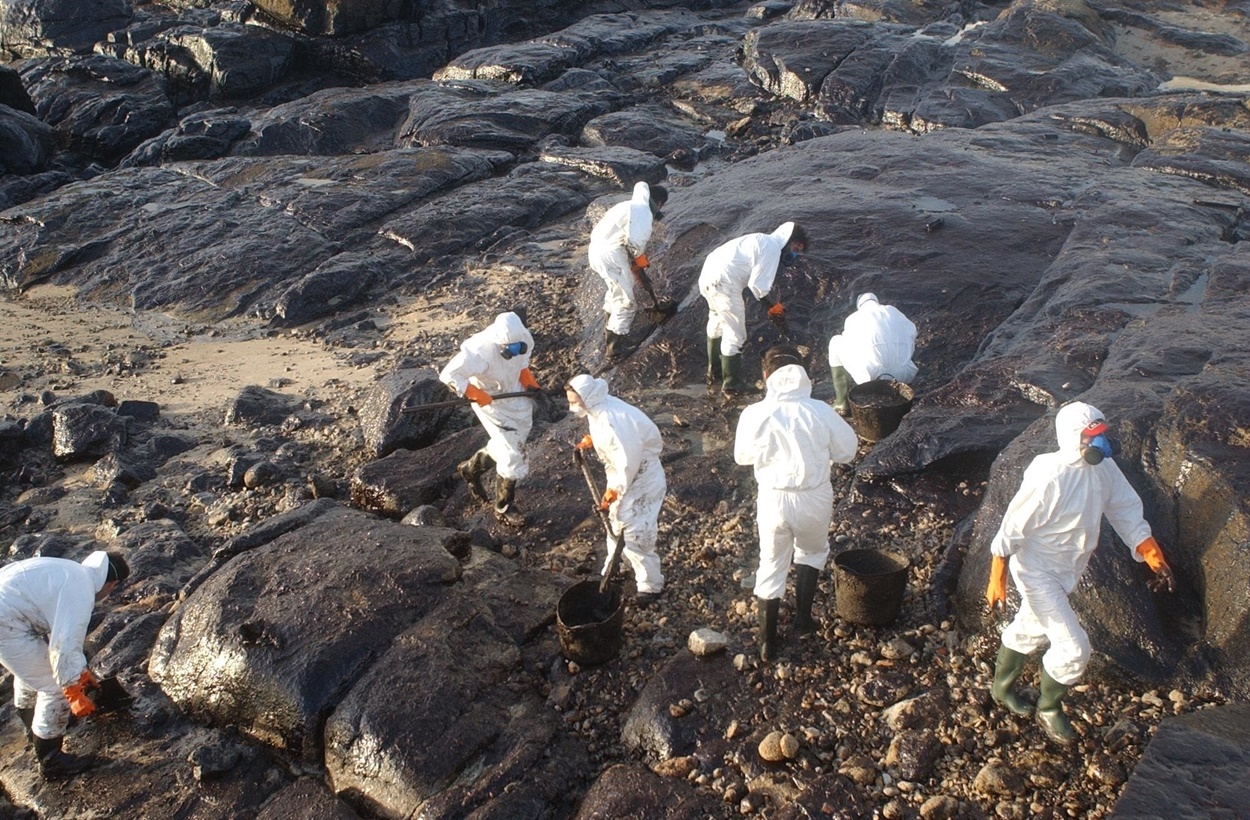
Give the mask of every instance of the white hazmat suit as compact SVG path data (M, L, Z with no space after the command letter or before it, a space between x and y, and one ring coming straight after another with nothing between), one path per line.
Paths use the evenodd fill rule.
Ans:
M829 555L828 531L832 513L833 494L830 475L832 463L849 463L857 453L858 439L853 430L828 404L811 398L811 382L805 370L796 364L778 368L767 379L766 398L743 409L735 432L734 455L737 464L752 466L758 484L757 521L760 543L760 563L753 594L762 599L780 599L784 594L786 579L792 562L823 570Z
M795 222L786 222L771 233L751 233L728 241L714 249L706 258L699 277L699 291L708 304L709 314L706 330L708 339L721 339L720 353L725 356L739 355L746 340L746 314L743 290L749 288L756 299L763 299L772 291L782 252L791 237Z
M990 548L993 556L1009 559L1008 566L1022 598L1020 610L1002 633L1003 646L1026 655L1050 643L1041 661L1045 671L1057 682L1069 686L1082 676L1090 656L1090 642L1068 600L1098 543L1101 520L1104 515L1138 562L1144 559L1134 548L1152 535L1150 527L1143 517L1143 504L1112 458L1095 465L1083 461L1081 433L1090 423L1104 418L1102 413L1090 405L1078 402L1063 406L1054 419L1059 450L1035 457L1024 473L1021 486L1009 504Z
M603 308L608 315L606 330L622 336L628 334L637 310L637 304L634 298L634 277L630 266L634 258L643 254L653 230L653 217L650 205L650 189L647 183L639 182L634 187L631 199L612 206L592 229L588 253L590 267L604 280L606 287Z
M845 320L843 332L832 337L828 347L830 367L844 367L856 384L863 384L888 374L902 383L911 383L919 370L912 360L917 334L915 325L893 305L881 305L873 293L864 293L857 301L857 310Z
M509 312L498 315L490 326L469 338L461 344L459 351L440 372L439 379L461 396L471 384L491 395L506 392L520 392L523 388L520 374L527 369L533 349L533 337L516 313ZM519 480L528 476L529 468L524 446L532 427L533 401L525 396L491 401L486 407L474 403L472 408L488 434L487 452L494 461L497 475L504 479ZM526 351L506 359L501 353L503 346L523 341Z
M658 517L667 491L666 478L660 459L663 444L659 429L641 410L608 393L608 385L605 380L582 374L571 380L568 385L581 398L595 452L605 468L607 490L615 491L618 497L609 508L609 521L613 529L622 533L625 557L633 568L638 593L659 593L664 586L664 578L656 550ZM607 543L608 558L602 572L607 573L613 547L610 538Z
M60 558L38 557L14 562L0 569L0 663L14 675L14 707L22 709L34 708L32 732L42 739L60 738L64 733L70 716L70 706L62 689L77 682L87 666L83 645L97 595L107 582L108 558L104 551L95 551L80 563Z

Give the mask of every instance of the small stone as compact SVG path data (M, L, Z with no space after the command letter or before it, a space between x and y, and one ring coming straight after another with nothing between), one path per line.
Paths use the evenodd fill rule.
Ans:
M683 717L689 713L689 709L680 704L670 704L669 709L670 716L674 718L679 718Z
M697 758L693 756L681 756L662 761L653 767L653 772L662 777L686 778L699 767Z
M747 656L743 653L739 653L734 658L733 663L735 670L740 672L749 667L749 662Z
M688 638L688 648L695 656L703 658L712 656L724 650L728 644L728 638L724 634L708 628L700 628L691 632Z
M870 785L875 782L878 772L876 767L872 760L860 752L847 758L839 768L839 773L846 776L859 785Z
M1111 758L1101 756L1092 760L1087 769L1087 774L1093 779L1107 786L1118 787L1124 784L1127 779L1127 773L1123 765Z
M991 761L984 766L977 774L973 784L974 790L985 795L1001 795L1008 796L1022 794L1026 787L1025 779L1003 764Z
M581 671L580 666L577 662L569 660L567 666L567 670L570 675L576 675Z
M954 798L947 795L936 795L927 799L921 806L919 811L922 820L949 820L957 815L959 809L959 802Z
M727 728L726 728L724 736L727 739L733 739L738 734L740 727L739 721L735 720L732 720Z
M901 820L908 816L907 804L902 799L891 799L882 809L882 817L886 820Z
M777 731L773 731L766 736L760 743L758 747L758 753L761 759L765 761L774 763L783 761L787 759L783 746L782 740L784 733Z
M800 746L799 741L791 733L784 733L780 740L780 749L783 756L787 759L793 759L797 756Z
M909 642L899 636L886 644L881 649L881 653L882 657L890 660L897 660L906 658L910 656L914 653L915 649Z

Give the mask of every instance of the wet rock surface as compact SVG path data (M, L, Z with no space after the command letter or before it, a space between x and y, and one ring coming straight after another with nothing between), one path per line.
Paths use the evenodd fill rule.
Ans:
M1165 802L1148 784L1182 782L1196 803L1239 805L1240 714L1206 711L1250 692L1245 630L1247 381L1246 116L1247 12L1235 3L1162 10L1087 3L633 3L617 7L358 3L95 7L62 29L61 3L0 2L0 48L23 61L0 73L0 279L15 297L69 284L83 306L121 306L145 326L184 317L153 344L93 345L89 321L61 341L14 345L0 364L0 534L11 558L121 548L137 574L90 635L97 670L118 675L137 697L133 719L91 721L70 733L69 748L103 752L99 770L56 792L39 784L12 715L0 726L0 783L18 809L50 818L127 811L150 816L806 817L1103 817ZM839 620L829 577L820 579L817 635L798 640L783 605L781 662L761 666L754 635L754 484L729 456L739 406L703 391L704 306L694 286L704 255L721 241L797 218L814 236L809 254L777 278L792 341L808 349L817 398L831 397L824 346L865 289L898 306L919 325L917 401L899 429L836 471L832 548L896 548L912 562L899 621L875 630ZM1098 654L1068 703L1080 741L1062 752L988 699L997 627L979 612L990 539L1030 457L1053 446L1052 409L1078 396L1106 410L1125 445L1120 459L1180 580L1178 594L1158 597L1109 531L1073 599ZM561 590L600 569L604 537L569 449L585 425L563 413L561 384L574 374L604 370L615 391L657 420L670 491L660 522L666 591L645 609L627 595L619 657L589 670L564 659L550 623ZM453 474L485 438L465 409L408 418L402 407L448 396L431 378L464 337L515 304L528 306L542 399L517 500L527 526L505 527ZM589 226L638 180L666 183L672 194L648 252L657 293L682 305L665 321L639 313L633 354L610 369L602 362L602 284L584 265ZM237 335L275 346L317 344L337 358L340 376L313 381L296 361L200 413L142 388L196 381L183 340L226 348ZM746 373L758 378L758 353L782 337L749 299ZM700 661L685 649L691 633L708 628L726 649ZM1158 87L1175 74L1225 85L1204 93Z

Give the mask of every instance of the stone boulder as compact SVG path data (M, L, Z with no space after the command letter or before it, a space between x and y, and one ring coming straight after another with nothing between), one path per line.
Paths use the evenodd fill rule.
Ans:
M359 820L359 815L345 802L336 796L321 779L314 777L302 777L275 794L266 802L255 820Z
M455 473L456 466L486 444L486 434L477 426L446 437L438 445L415 451L399 449L381 459L364 464L352 474L350 494L353 506L398 519L416 507L426 504L434 504L453 491L458 479Z
M41 120L55 128L62 146L90 158L116 161L169 126L174 115L165 79L157 73L111 57L93 56L60 57L28 62L23 68L23 78Z
M700 741L721 736L720 728L702 719L697 710L675 718L669 707L683 699L693 699L695 691L701 689L714 699L717 692L728 688L736 682L736 673L729 658L724 654L702 659L685 652L677 654L656 673L646 685L629 711L622 729L622 742L627 749L657 762L692 753Z
M53 128L32 115L0 104L0 175L12 174L17 175L33 174L42 170L56 149L56 138Z
M176 126L142 143L121 161L121 167L147 166L187 160L216 159L226 155L235 141L249 133L250 121L232 108L225 108L193 113L180 120Z
M1250 803L1250 703L1233 703L1163 720L1109 815L1114 820L1136 818L1179 818L1186 820L1235 820Z
M34 104L24 86L20 75L16 70L5 65L0 65L0 105L35 116L37 114Z
M194 541L172 520L160 519L138 524L124 531L111 543L111 548L118 549L127 560L132 574L126 585L127 595L138 598L154 595L172 598L194 573L200 564L207 556L206 551Z
M257 26L218 22L210 28L192 25L181 25L163 30L141 43L113 50L117 57L161 73L189 99L245 97L261 93L282 80L294 61L295 41L290 35Z
M129 0L3 0L0 4L0 53L9 58L25 58L49 55L88 52L97 41L103 40L109 32L126 27L133 14Z
M83 403L65 405L54 409L51 414L52 422L52 442L53 454L59 459L71 460L98 455L120 448L127 442L127 425L125 417L119 417L113 409L100 405Z
M359 418L366 446L374 457L383 457L400 448L419 449L431 445L442 436L448 423L456 413L456 408L452 406L417 412L404 412L410 407L453 400L457 397L441 383L433 371L406 369L390 373L372 385L359 411Z
M564 735L558 715L549 710L526 672L523 657L553 622L556 602L568 579L547 572L518 570L513 562L478 549L453 592L412 627L398 636L325 721L326 766L334 791L385 816L533 816L538 807L549 805L584 775L588 762L583 742Z
M256 385L247 385L225 407L223 423L227 426L241 426L253 428L279 425L296 410L298 403L296 399Z
M639 180L653 184L662 182L668 174L663 159L650 153L626 147L608 147L590 148L568 147L557 145L545 145L538 156L540 162L571 167L585 174L602 178L617 186L628 189Z
M162 629L148 667L152 677L183 710L238 728L249 735L314 760L320 758L320 723L346 692L400 634L438 604L446 585L460 577L460 565L443 547L450 530L407 527L346 509L332 510L265 545L239 555L205 581L179 607Z
M683 154L696 157L705 149L706 141L698 129L674 116L670 112L659 106L642 106L601 115L589 121L581 131L580 142L587 146L617 146L647 152L659 157Z
M641 763L617 763L602 773L589 788L581 801L573 820L595 820L606 817L659 818L666 820L693 820L717 816L721 811L712 798L677 786L672 780L655 775Z

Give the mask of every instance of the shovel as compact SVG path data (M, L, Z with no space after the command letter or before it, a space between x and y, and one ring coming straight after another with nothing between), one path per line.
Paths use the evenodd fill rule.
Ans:
M473 400L465 397L460 397L454 399L420 405L402 408L401 412L410 413L435 409L472 404ZM508 392L492 395L492 400L522 397L537 400L541 395L541 391L533 390Z
M90 696L96 707L96 714L103 715L127 710L133 705L134 697L127 692L120 682L114 675L99 680L98 684L90 691Z
M613 532L607 511L600 508L600 501L602 497L596 485L588 463L582 451L575 448L574 457L581 469L591 493L596 512L603 525L612 545L612 550L607 571L604 575L599 585L599 594L606 598L606 603L611 606L611 598L608 594L608 587L619 566L622 556L622 533ZM613 613L609 612L604 617L609 617Z
M661 300L657 298L653 285L647 272L647 268L631 265L631 269L636 279L643 287L651 299L652 304L647 310L653 314L653 319L657 324L671 318L677 312L677 303L672 300Z

